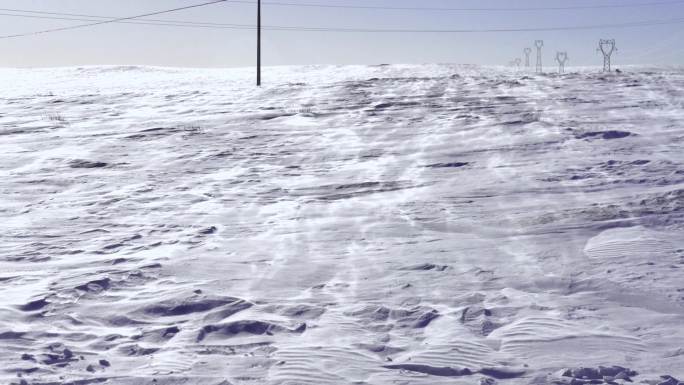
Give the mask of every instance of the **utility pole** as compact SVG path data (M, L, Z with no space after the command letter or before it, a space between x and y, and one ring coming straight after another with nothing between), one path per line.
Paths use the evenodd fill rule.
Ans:
M530 67L530 57L532 50L530 47L524 49L525 61L525 67L528 68Z
M556 59L559 65L559 73L562 74L565 72L565 65L567 61L569 58L567 54L567 52L557 52Z
M261 86L261 0L258 0L257 5L257 87Z
M537 40L536 39L535 44L537 51L537 52L536 73L541 73L543 72L542 59L542 49L544 45L544 41L542 40Z
M615 44L615 40L613 39L607 40L601 39L599 43L599 48L596 50L599 51L603 54L604 58L604 62L603 69L604 72L611 72L611 57L613 52L617 51Z

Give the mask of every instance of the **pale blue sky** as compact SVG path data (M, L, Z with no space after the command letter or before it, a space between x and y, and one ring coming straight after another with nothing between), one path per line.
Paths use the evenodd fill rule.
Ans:
M599 38L616 38L619 52L614 59L617 64L684 64L684 20L683 23L625 29L613 28L579 31L451 34L396 33L392 34L264 31L264 65L305 64L441 63L505 64L522 54L522 49L536 39L545 39L545 64L550 64L557 50L569 51L570 65L601 65L601 58L595 51ZM21 38L0 40L0 67L35 67L77 65L122 64L205 67L241 67L254 65L255 32L250 30L220 30L122 24L111 24L89 28ZM553 11L477 12L446 12L383 10L298 8L269 5L263 6L263 24L268 25L366 28L458 29L550 27L584 25L684 18L684 0L680 3L633 8ZM0 8L99 15L117 17L128 16L199 3L207 0L0 0ZM536 7L641 3L659 0L305 0L289 0L289 2L332 4L423 7ZM255 7L249 4L221 4L154 17L158 19L244 24L254 23ZM83 22L0 16L0 35L4 35L78 24Z

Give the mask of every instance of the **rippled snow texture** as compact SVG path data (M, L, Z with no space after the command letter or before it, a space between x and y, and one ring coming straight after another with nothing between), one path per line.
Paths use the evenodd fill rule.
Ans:
M553 374L566 368L619 365L639 373L635 380L655 380L661 375L684 376L684 69L629 68L622 74L600 74L591 68L560 77L492 68L428 65L424 66L288 67L266 69L266 87L254 89L252 70L186 70L143 67L92 67L40 70L0 70L0 382L38 384L398 384L551 383Z

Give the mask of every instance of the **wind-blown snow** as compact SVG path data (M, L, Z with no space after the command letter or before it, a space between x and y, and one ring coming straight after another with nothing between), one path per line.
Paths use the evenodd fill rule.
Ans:
M0 70L0 378L2 383L221 384L491 384L542 384L588 381L658 380L662 374L684 379L684 69L630 68L621 74L599 74L593 68L562 76L465 66L427 65L421 66L291 67L267 68L265 88L254 89L252 70L188 70L142 67L92 67L37 70Z

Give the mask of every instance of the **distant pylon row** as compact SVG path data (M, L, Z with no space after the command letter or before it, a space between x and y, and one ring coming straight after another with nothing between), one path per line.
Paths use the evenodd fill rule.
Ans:
M599 46L598 51L602 53L604 58L603 72L611 72L611 57L613 53L617 51L614 39L607 40L602 38L599 42ZM542 50L544 44L544 40L536 40L534 43L537 52L535 72L539 73L543 73ZM559 66L559 73L562 74L565 72L565 66L569 58L567 51L557 51L555 59ZM530 57L532 52L532 48L526 47L523 51L525 59L525 68L530 68L531 64ZM522 58L517 58L508 64L520 68L522 62Z

